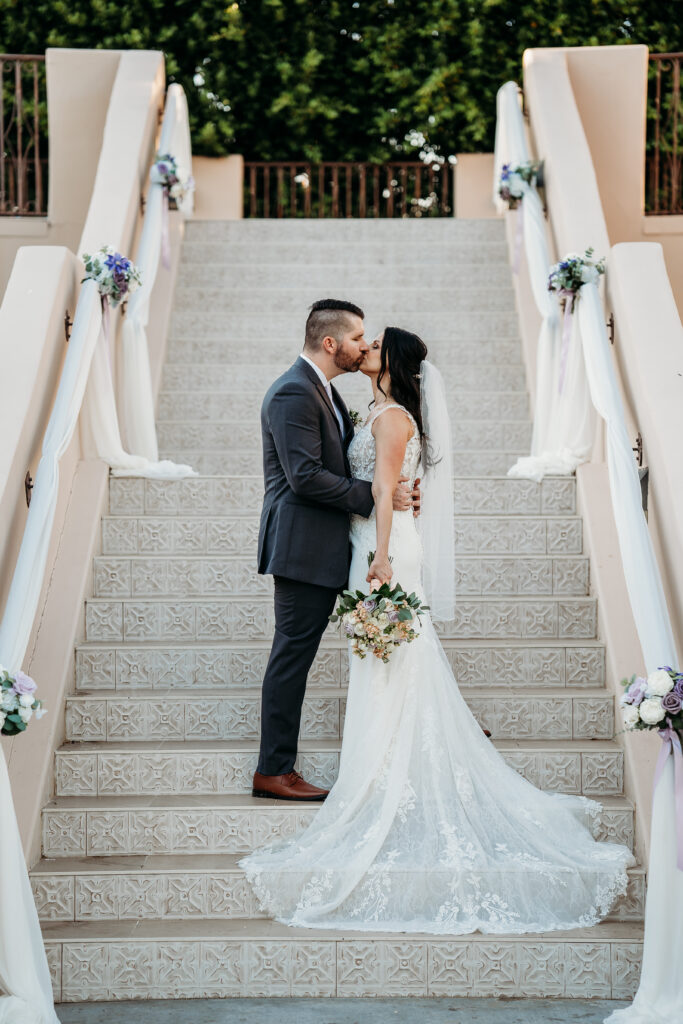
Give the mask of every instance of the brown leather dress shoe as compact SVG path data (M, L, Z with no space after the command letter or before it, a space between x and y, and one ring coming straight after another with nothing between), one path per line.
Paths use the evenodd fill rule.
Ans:
M283 775L267 776L258 772L254 772L252 796L261 798L276 799L292 801L324 801L330 791L313 786L306 782L299 772L293 770Z

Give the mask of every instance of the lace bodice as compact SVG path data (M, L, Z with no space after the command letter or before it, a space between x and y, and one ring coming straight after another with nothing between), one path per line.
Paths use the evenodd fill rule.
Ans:
M358 429L348 449L348 457L352 473L355 478L371 482L374 476L376 452L375 439L372 433L372 424L384 412L391 408L399 408L409 419L413 428L413 433L408 442L404 459L401 469L401 475L406 477L412 481L416 476L421 454L421 446L419 432L415 419L404 407L393 402L382 406L371 414L368 420L362 427Z

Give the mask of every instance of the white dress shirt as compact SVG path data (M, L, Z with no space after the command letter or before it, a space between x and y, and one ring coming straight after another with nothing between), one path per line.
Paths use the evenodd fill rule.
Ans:
M336 404L333 397L330 381L326 377L322 370L308 357L302 353L300 357L304 360L314 369L327 393L338 420L341 434L344 435L344 423L341 413Z

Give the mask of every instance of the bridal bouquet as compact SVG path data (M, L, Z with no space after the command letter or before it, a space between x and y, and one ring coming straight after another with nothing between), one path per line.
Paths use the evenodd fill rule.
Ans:
M363 659L369 652L386 664L395 649L416 639L419 634L415 628L421 615L429 608L413 593L407 595L398 583L393 588L386 582L368 594L361 591L343 591L335 611L330 617L331 622L339 621L343 632L351 642L352 652ZM368 555L368 564L372 562L374 551Z
M647 678L635 676L621 681L626 690L621 699L621 703L626 729L630 731L656 728L660 730L664 728L664 719L669 727L677 731L683 731L683 675L667 665L651 673Z
M29 721L35 715L39 719L45 712L40 701L35 698L36 682L20 670L14 677L6 670L0 666L0 734L12 736L25 730Z
M142 282L140 271L132 260L121 255L111 246L102 246L93 256L83 252L82 258L85 265L86 276L83 280L93 279L97 283L100 294L108 299L114 307Z
M597 282L600 275L605 274L605 259L594 259L594 251L592 247L586 250L583 257L575 253L570 253L561 261L551 267L548 282L548 290L556 292L565 300L570 299L570 307L572 311L582 285L591 282Z

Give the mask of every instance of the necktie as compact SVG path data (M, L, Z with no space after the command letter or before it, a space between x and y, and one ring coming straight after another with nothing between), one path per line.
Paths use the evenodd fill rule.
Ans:
M339 424L340 430L343 436L344 430L343 420L339 410L334 401L330 382L328 381L325 386L325 388L331 403Z

